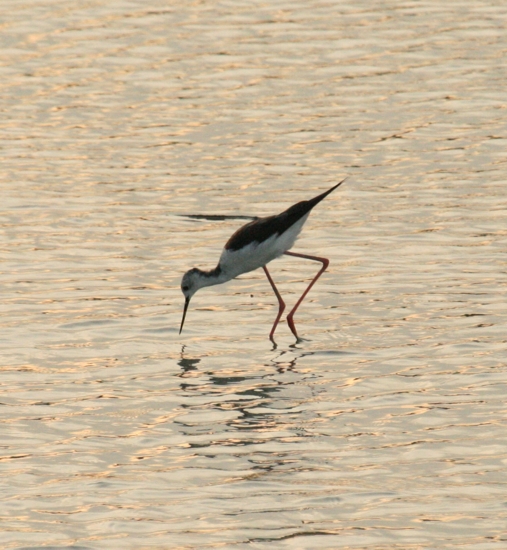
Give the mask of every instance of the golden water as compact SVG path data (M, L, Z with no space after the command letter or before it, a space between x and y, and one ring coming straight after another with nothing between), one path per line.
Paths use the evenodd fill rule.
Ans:
M245 2L37 1L19 0L2 3L0 58L2 249L0 327L1 371L1 548L150 549L196 548L384 549L503 548L507 546L506 384L507 380L506 170L507 8L499 1L407 2ZM214 268L224 242L247 216L270 215L324 190L347 175L347 182L314 210L294 250L330 257L331 264L295 317L298 330L306 340L296 345L285 323L279 326L275 350L267 337L276 312L276 300L261 270L195 295L181 337L178 333L183 301L179 286L182 273L191 266ZM271 263L271 272L290 306L318 266L290 258Z

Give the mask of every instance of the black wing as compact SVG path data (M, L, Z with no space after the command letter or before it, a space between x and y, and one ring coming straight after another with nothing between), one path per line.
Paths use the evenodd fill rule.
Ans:
M263 242L273 235L278 235L282 234L309 212L330 193L342 184L344 180L330 189L314 198L306 201L302 201L292 206L280 214L255 220L243 226L236 231L226 243L225 249L233 251L238 250L253 242L259 243Z

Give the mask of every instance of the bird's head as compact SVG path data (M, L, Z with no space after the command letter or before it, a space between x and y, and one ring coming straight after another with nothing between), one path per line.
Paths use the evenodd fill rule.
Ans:
M182 320L179 333L181 333L185 319L186 314L190 300L197 290L203 286L203 272L197 268L193 268L185 273L182 279L181 285L181 289L185 299L183 314Z

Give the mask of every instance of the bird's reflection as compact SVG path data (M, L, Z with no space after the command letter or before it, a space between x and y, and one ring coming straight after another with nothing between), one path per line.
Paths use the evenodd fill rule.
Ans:
M302 352L296 348L284 349L262 364L216 370L204 368L207 362L206 354L198 357L186 352L184 345L178 365L182 368L178 376L187 379L180 383L180 389L185 398L180 407L188 412L178 422L179 429L189 438L189 445L206 446L222 445L242 446L263 443L270 439L269 432L273 433L273 440L279 440L282 432L286 438L289 431L291 438L307 437L298 417L306 411L301 404L314 398L315 387L309 380L307 371L298 372L298 361L313 352ZM192 438L205 433L213 437L204 444L202 440L191 443Z
M184 357L184 352L185 346L182 347L181 357L179 361L178 360L178 364L182 369L182 375L191 371L197 370L197 366L201 361L201 359L197 358Z
M270 359L269 363L273 365L278 373L282 373L296 370L297 361L303 357L313 355L314 352L302 352L296 346L296 344L291 344L288 350L281 350L276 357ZM192 371L196 371L203 358L188 355L185 351L186 345L183 345L181 351L178 363L182 370L179 375L181 378ZM211 375L210 380L217 385L227 385L232 382L238 382L249 379L243 376L225 376ZM276 344L271 350L273 352L277 350Z

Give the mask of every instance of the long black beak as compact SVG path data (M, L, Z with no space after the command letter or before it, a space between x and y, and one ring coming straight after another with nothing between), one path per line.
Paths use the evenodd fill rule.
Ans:
M189 303L190 303L190 297L186 297L184 306L183 315L180 328L179 334L181 334L185 319L185 318Z

